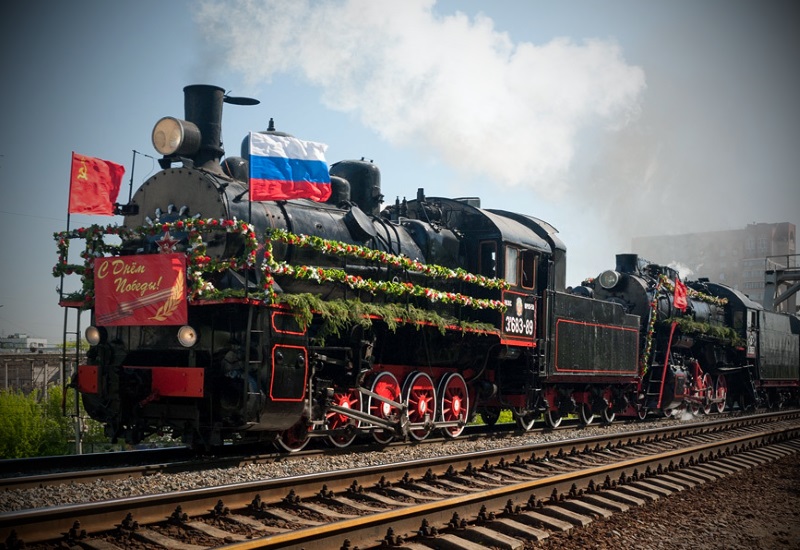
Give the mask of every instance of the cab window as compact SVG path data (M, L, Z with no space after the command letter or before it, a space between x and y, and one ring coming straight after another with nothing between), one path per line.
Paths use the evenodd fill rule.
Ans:
M491 241L480 242L480 256L479 273L484 276L493 278L497 276L496 266L497 260L497 247L495 242Z
M505 280L511 285L518 286L518 266L519 250L512 247L506 247L505 275L504 276Z
M536 272L537 266L536 255L533 251L523 250L520 255L520 283L523 288L528 289L534 289L536 284Z

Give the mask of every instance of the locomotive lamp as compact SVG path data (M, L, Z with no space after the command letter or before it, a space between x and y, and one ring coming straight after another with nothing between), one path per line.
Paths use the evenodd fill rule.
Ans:
M607 290L611 290L619 283L620 279L620 275L617 271L611 270L605 270L599 277L599 282L602 287Z
M194 328L188 325L184 325L179 328L177 336L180 344L184 347L188 348L193 346L197 341L197 333Z
M199 128L194 124L190 122L172 117L163 117L155 124L152 134L152 141L155 149L161 154L165 156L190 156L195 154L199 150L201 142L201 134Z
M107 334L105 329L101 327L89 326L85 331L85 337L88 343L93 346L97 345L101 342L105 340Z

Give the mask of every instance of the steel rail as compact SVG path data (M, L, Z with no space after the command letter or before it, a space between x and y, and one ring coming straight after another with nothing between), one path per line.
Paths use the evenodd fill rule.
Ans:
M501 511L511 502L517 499L525 499L534 492L541 494L556 491L561 495L576 488L585 488L591 482L601 487L606 479L633 475L633 471L659 468L668 469L678 461L695 461L705 455L729 451L738 447L757 446L772 442L782 434L795 439L800 436L800 426L793 427L779 427L720 441L702 444L575 471L448 498L438 501L417 504L350 520L341 520L333 523L222 546L225 550L245 550L301 547L305 550L344 548L346 540L350 545L364 548L380 546L389 528L405 538L413 537L418 531L423 521L444 531L455 512L461 517L476 517L482 509Z
M82 529L95 532L113 529L133 510L140 525L162 521L180 505L183 512L191 516L207 515L221 499L229 509L246 508L257 493L266 502L279 502L292 490L301 498L314 497L322 486L333 492L346 491L355 479L366 488L393 476L401 478L404 473L413 478L422 478L428 470L443 472L450 467L460 470L486 461L511 460L520 455L568 455L594 447L599 449L616 448L617 445L687 439L694 434L706 437L735 425L741 430L753 431L759 422L777 424L780 418L798 419L800 413L793 411L736 418L683 426L660 427L637 432L630 432L521 446L370 467L324 472L295 477L242 483L170 493L140 496L86 504L76 504L49 508L0 513L0 540L5 540L13 529L19 538L29 543L51 540L70 530L75 520L80 520ZM753 437L746 433L736 437Z

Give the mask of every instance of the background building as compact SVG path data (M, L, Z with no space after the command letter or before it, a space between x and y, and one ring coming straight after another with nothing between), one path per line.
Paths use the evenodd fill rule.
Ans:
M7 352L26 352L41 351L48 347L47 339L29 337L26 333L17 333L11 334L6 337L0 337L0 350Z
M667 236L641 237L632 239L632 251L652 262L667 265L678 270L682 278L694 280L703 277L725 284L744 293L757 303L763 303L765 284L765 272L769 270L798 267L796 241L796 228L793 223L753 223L743 229ZM797 296L793 295L778 306L777 310L793 312L797 311Z

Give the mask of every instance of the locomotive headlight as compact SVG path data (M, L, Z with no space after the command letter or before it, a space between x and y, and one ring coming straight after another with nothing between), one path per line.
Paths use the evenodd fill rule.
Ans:
M621 277L619 273L613 270L607 270L600 274L599 278L599 282L602 287L607 290L610 290L616 286L619 282Z
M94 346L102 342L105 338L107 334L104 328L100 327L93 326L89 326L85 331L85 337L87 341L90 345Z
M154 127L152 134L152 141L155 149L161 154L165 156L174 155L192 155L199 150L201 139L200 131L196 125L190 122L171 117L164 117L158 121Z
M184 347L188 348L193 346L197 341L197 333L194 328L188 325L183 325L185 326L180 327L177 335L179 343Z

